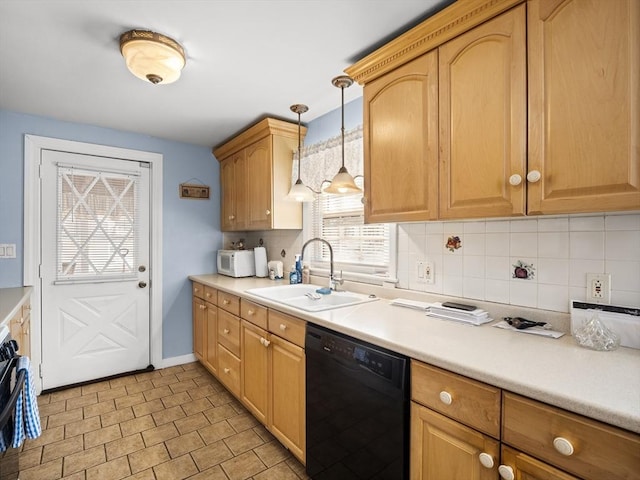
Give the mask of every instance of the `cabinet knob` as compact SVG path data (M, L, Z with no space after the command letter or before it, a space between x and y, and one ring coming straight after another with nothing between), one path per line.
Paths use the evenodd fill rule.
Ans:
M235 219L235 216L233 215L229 215L228 219L231 221Z
M194 292L197 293L199 292L199 290L196 286L196 288L194 288Z
M531 170L527 175L527 181L531 183L535 183L539 181L541 178L541 173L537 170Z
M561 454L565 456L571 456L574 452L574 448L570 441L565 438L561 437L556 437L553 441L553 445L556 451Z
M260 337L260 342L263 346L267 347L269 346L271 342L262 337Z
M500 476L503 480L514 480L515 478L514 472L512 467L505 465L500 465L498 468L498 472Z
M224 372L225 374L229 374L230 372L230 368L224 368Z
M285 331L287 329L287 325L286 325L282 323L279 326L280 330Z
M211 293L209 292L208 292L204 295L209 298L211 297Z
M271 213L271 211L267 209L265 212L265 213L268 217Z
M488 469L492 469L494 465L494 460L493 458L490 454L483 452L479 454L479 460L482 466Z
M254 311L250 309L247 312L248 315L250 316L254 315Z
M224 305L229 305L230 301L228 299L224 299L223 302Z
M445 391L441 391L439 394L439 399L440 397L441 402L447 405L451 405L453 400L451 394Z
M229 334L230 332L230 330L226 328L224 328L223 331L224 334Z
M200 306L199 304L199 308L202 310L205 310L206 308L206 306L201 304Z
M512 186L516 186L521 184L522 180L522 177L518 174L514 174L509 177L509 182Z

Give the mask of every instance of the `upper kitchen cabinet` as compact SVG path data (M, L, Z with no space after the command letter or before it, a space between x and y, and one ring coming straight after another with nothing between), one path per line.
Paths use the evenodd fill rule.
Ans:
M285 200L291 185L293 154L298 142L298 124L269 118L265 118L227 142L213 149L213 154L221 163L221 231L267 230L274 229L302 229L302 209L300 203ZM302 127L301 132L303 137L306 133L306 128Z
M520 215L525 214L525 197L523 188L513 188L508 181L512 174L521 174L526 168L526 6L521 5L442 45L438 50L439 60L439 76L440 120L439 217L444 219Z
M345 70L364 87L365 171L366 220L370 222L476 218L503 216L591 212L640 209L640 74L640 3L636 0L597 1L567 0L471 0L454 3ZM427 60L432 54L438 57L436 67ZM437 128L438 138L433 138L433 128ZM437 99L432 98L431 90L437 91ZM437 150L437 167L433 161Z
M366 85L364 89L364 121L363 135L366 153L364 165L365 181L365 218L368 223L403 221L413 221L437 218L437 173L438 165L437 136L438 114L437 54L434 50L388 73Z
M528 3L529 148L528 157L529 171L541 172L540 181L528 184L528 213L555 213L623 210L640 208L640 4L637 0L594 1L571 0L533 0Z

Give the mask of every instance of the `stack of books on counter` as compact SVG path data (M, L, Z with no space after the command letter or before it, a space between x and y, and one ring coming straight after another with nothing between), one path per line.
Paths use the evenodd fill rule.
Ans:
M429 309L426 314L432 317L463 322L475 325L479 325L490 322L493 320L485 310L476 307L474 310L463 310L456 308L447 307L438 302L436 302L431 304Z

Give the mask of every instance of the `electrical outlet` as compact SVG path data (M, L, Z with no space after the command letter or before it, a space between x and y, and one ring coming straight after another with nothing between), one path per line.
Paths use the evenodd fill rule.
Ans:
M424 278L426 283L429 284L434 284L435 282L435 267L433 262L431 261L426 261L424 264Z
M609 304L611 296L611 274L593 273L587 273L587 291L586 300L587 302Z

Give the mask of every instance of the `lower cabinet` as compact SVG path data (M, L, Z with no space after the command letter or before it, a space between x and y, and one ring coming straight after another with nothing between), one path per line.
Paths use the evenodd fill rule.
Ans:
M211 372L215 374L217 370L217 317L216 294L216 290L198 283L194 283L192 288L193 294L193 307L192 311L193 321L193 334L194 354L199 361Z
M497 476L497 462L500 448L499 441L461 424L412 401L411 408L411 480L495 480Z
M15 340L18 344L18 353L23 356L31 356L30 343L30 315L31 307L29 301L28 303L23 304L18 312L11 320L9 324L11 338Z
M411 363L411 480L549 480L640 480L640 435L575 414L417 361Z
M563 472L560 470L523 453L506 446L502 446L501 453L501 464L499 468L500 477L504 480L514 480L518 479L531 480L579 480L578 478Z

